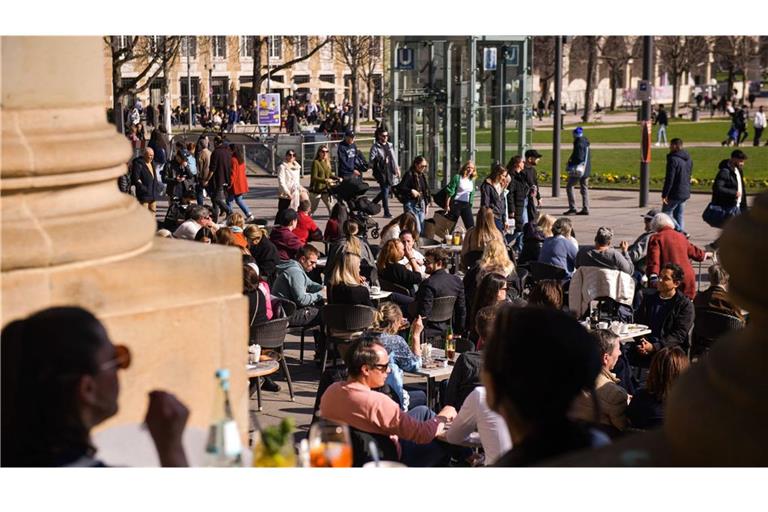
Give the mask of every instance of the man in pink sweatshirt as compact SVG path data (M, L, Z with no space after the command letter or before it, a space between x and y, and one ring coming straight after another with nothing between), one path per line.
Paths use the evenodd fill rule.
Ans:
M383 386L390 369L388 352L377 340L360 339L353 342L345 356L350 378L346 381L334 383L322 394L319 415L329 420L347 424L356 429L369 433L390 436L395 443L399 445L402 462L411 467L429 467L444 463L449 455L448 446L435 440L436 436L443 432L446 423L452 420L457 414L454 407L446 406L437 415L425 406L418 406L406 413L389 396L373 390Z

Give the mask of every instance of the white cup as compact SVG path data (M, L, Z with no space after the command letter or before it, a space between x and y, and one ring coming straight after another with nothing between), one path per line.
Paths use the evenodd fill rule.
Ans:
M377 463L373 461L365 463L362 467L365 468L375 468L373 469L382 468L406 468L406 465L395 461L382 460Z
M608 322L602 321L604 322L598 322L597 327L599 329L608 329L609 325Z
M370 288L370 293L373 295L377 295L381 292L381 288L378 286L372 285Z

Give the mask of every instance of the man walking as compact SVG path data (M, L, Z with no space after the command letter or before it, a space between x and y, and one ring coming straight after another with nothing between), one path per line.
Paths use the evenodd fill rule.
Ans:
M214 222L218 222L220 210L223 210L228 215L233 212L226 202L226 190L228 186L231 174L231 153L221 136L216 135L214 139L214 150L211 155L210 160L210 174L206 184L212 203L212 213Z
M371 146L369 163L373 170L373 175L380 187L380 192L373 200L374 204L382 201L385 219L392 217L389 207L389 195L391 186L400 180L400 170L397 162L397 158L393 146L388 140L388 132L385 128L381 128L377 131L376 142Z
M663 105L660 104L658 107L658 112L656 116L656 119L654 124L658 124L657 141L656 146L658 147L662 145L661 141L663 137L664 144L667 144L667 138L666 134L668 123L668 117Z
M344 139L338 146L338 175L343 179L349 179L361 176L360 169L365 170L369 167L363 158L362 154L355 144L355 133L351 130L346 130Z
M588 181L591 170L591 157L589 153L589 140L584 136L582 127L578 127L572 131L574 139L572 152L567 163L568 176L567 187L567 193L569 208L563 215L589 215ZM577 182L580 186L580 191L582 199L582 210L577 213L575 206L574 188Z
M766 117L763 110L763 106L760 106L755 114L753 123L754 131L755 131L754 135L753 146L759 146L762 133L766 125Z
M690 156L683 148L683 141L677 137L670 141L670 151L667 156L666 172L662 195L662 213L668 214L674 221L676 230L684 233L684 204L690 197L690 181L692 173L692 160Z
M534 149L530 149L525 152L525 162L524 171L530 186L527 205L528 221L536 221L538 209L541 205L541 198L539 190L536 165L538 164L542 157L540 153Z

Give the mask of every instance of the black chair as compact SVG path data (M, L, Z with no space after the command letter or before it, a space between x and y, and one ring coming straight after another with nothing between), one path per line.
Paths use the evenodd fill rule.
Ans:
M723 313L714 309L697 307L695 310L695 317L693 329L690 353L690 357L701 356L705 354L710 350L712 345L719 339L730 332L742 329L744 326L744 321L735 316Z
M273 298L273 300L279 301L280 305L281 305L286 317L290 319L297 309L297 305L293 302L287 299L281 298ZM306 332L320 326L316 325L309 325L301 326L300 335L300 354L299 361L303 364L304 360L305 338ZM289 325L290 328L295 327Z
M334 366L338 353L338 344L343 343L348 343L349 339L341 338L332 334L333 331L357 332L362 331L372 326L377 311L369 306L360 305L338 304L328 304L323 307L321 314L326 331L326 344L322 364L322 372L326 370L327 358L329 351L333 351L333 358Z
M413 293L407 288L399 284L393 283L379 277L379 285L383 291L394 292L402 294L408 296L413 296Z
M438 325L442 324L446 324L451 321L454 315L455 296L447 296L445 297L439 297L433 300L431 312L428 317L424 318L425 324L425 328L423 334L424 338L433 337L438 335L443 336L446 330Z
M261 346L263 350L271 350L275 355L285 375L288 386L291 401L294 401L294 396L291 377L288 368L284 355L284 343L288 325L289 318L279 318L259 324L255 324L250 327L249 344L257 344Z
M373 442L377 448L380 460L395 461L399 461L396 446L388 436L366 432L350 426L349 427L353 456L353 467L362 467L365 463L373 461L374 459L370 449L370 442Z
M566 278L567 275L566 270L560 267L536 261L532 261L529 263L531 283L534 283L540 280L549 279L561 281Z

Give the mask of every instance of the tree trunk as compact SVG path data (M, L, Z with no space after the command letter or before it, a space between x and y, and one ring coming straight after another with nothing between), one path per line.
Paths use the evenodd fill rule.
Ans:
M541 99L545 102L545 108L549 97L549 80L545 78L540 79Z
M588 36L588 42L589 54L587 68L587 75L585 96L584 113L582 119L586 124L591 118L594 106L594 93L596 78L597 56L597 40L596 36Z
M733 87L735 78L735 68L733 64L731 64L728 69L728 79L727 83L728 83L726 95L726 99L729 100L732 96Z
M610 111L616 111L617 93L620 71L619 67L611 67L611 94Z
M352 119L353 125L353 130L356 131L358 130L359 118L359 111L360 99L358 77L357 69L353 70L352 81L353 110L353 115Z
M122 97L119 93L119 87L118 85L121 81L121 69L113 64L112 79L113 101L113 119L117 132L123 134L125 133L124 118L122 106Z
M261 37L251 36L253 40L253 53L252 82L252 93L251 95L252 105L255 105L257 101L260 88L261 53Z
M682 73L674 72L672 75L673 96L670 116L674 119L677 115L679 88L680 79Z
M367 84L367 119L369 122L373 121L373 100L374 96L373 89L373 85L370 79Z

